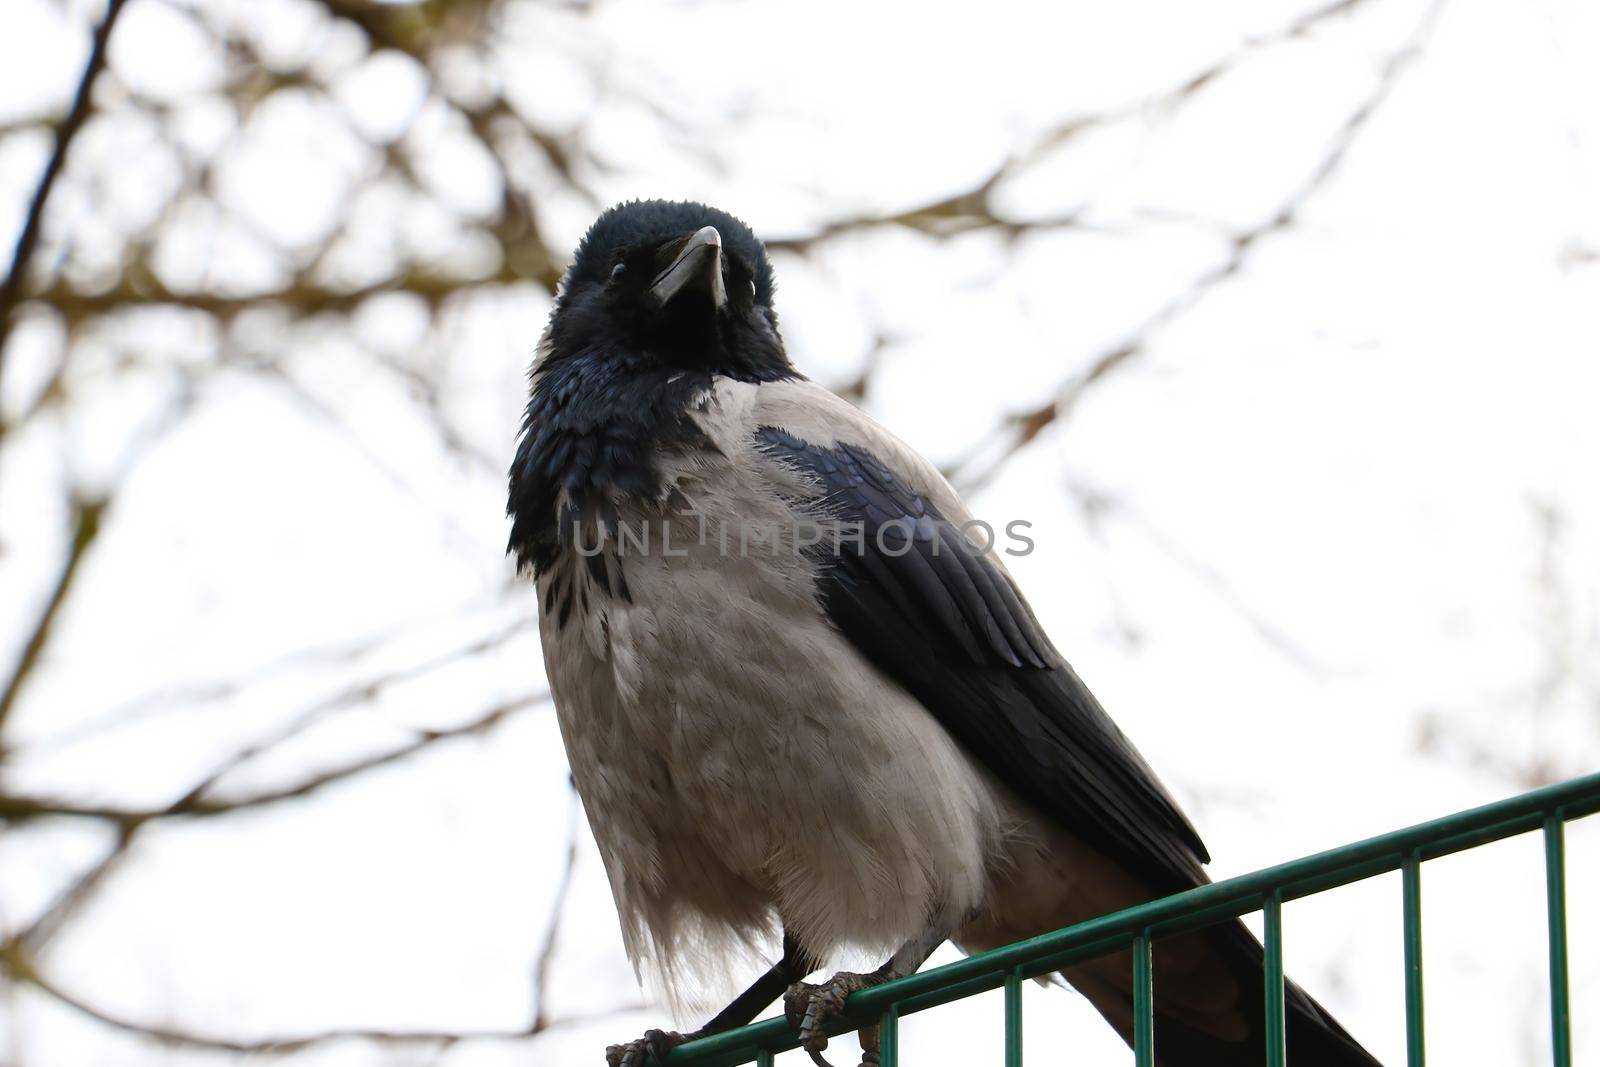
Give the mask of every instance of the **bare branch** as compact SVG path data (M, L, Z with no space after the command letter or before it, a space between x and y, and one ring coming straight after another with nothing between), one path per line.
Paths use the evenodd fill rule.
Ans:
M10 939L30 954L38 954L49 942L95 895L128 857L138 829L133 825L119 827L111 848L92 866L74 879L24 928Z
M55 128L55 144L28 208L13 254L8 275L0 288L0 372L3 372L6 343L12 326L12 314L21 301L27 274L40 237L43 214L70 147L92 110L92 97L95 85L105 67L108 41L126 0L108 0L106 13L94 34L89 57L79 83L71 109Z
M137 808L0 794L0 822L20 823L47 817L73 817L112 823L127 833L155 820L219 816L245 811L311 795L331 785L404 760L443 742L486 732L512 714L548 699L543 690L505 701L467 724L442 730L419 730L414 740L378 755L359 759L316 774L291 785L230 798L212 799L203 796L198 787L165 807Z
M461 1042L526 1040L554 1030L587 1024L636 1009L642 1005L627 1004L592 1013L568 1016L516 1030L398 1030L342 1028L307 1034L249 1040L213 1035L167 1025L140 1022L90 1003L43 975L34 960L13 941L0 945L0 966L17 982L33 986L54 999L105 1026L164 1045L241 1054L286 1055L312 1047L346 1041L358 1041L392 1045L434 1044L447 1047Z
M1011 219L993 205L993 195L1010 178L1040 161L1048 152L1087 132L1147 115L1171 113L1264 48L1304 36L1323 23L1348 14L1372 0L1336 0L1308 12L1273 33L1251 39L1166 90L1101 111L1075 116L1051 129L1027 149L1010 156L974 186L959 193L898 212L855 216L832 221L808 235L767 240L767 248L803 253L840 236L872 229L896 226L939 237L981 230L997 230L1012 238L1027 234L1072 228L1094 229L1074 212L1050 218Z
M537 1031L544 1029L550 1019L547 1007L550 971L556 949L576 866L579 838L579 820L581 805L569 777L569 803L566 845L556 892L553 899L541 949L535 963L534 984L535 1011L533 1029Z
M247 669L232 678L202 680L163 688L119 703L60 732L42 736L14 749L19 755L58 751L110 729L125 728L146 718L226 699L257 683L295 669L342 662L356 663L389 643L412 635L410 625L396 625L344 642L302 648ZM533 621L519 616L516 620L474 640L431 657L406 664L404 668L347 685L328 696L315 701L288 720L288 727L251 746L258 755L273 744L280 744L330 714L378 697L388 689L468 658L481 655L534 628ZM482 604L470 604L452 611L453 616L464 610L480 610ZM487 603L498 607L503 601L497 598ZM219 778L224 767L212 775Z
M1122 339L1090 360L1085 368L1062 383L1050 400L1031 410L1013 414L992 430L968 456L954 464L949 474L961 490L970 492L989 483L1010 459L1048 427L1067 418L1087 392L1148 350L1151 341L1214 291L1239 274L1265 239L1290 228L1309 202L1328 185L1375 114L1390 97L1401 76L1420 55L1444 6L1444 0L1435 0L1406 42L1383 62L1375 87L1354 109L1334 135L1327 150L1306 177L1261 223L1233 235L1228 256L1192 281ZM1325 10L1348 10L1349 2Z
M60 610L70 594L83 561L101 529L101 520L107 504L105 499L86 500L78 499L72 502L72 538L59 575L25 642L18 662L0 692L0 731L4 728L20 694L38 663ZM0 763L4 762L7 750L0 740Z

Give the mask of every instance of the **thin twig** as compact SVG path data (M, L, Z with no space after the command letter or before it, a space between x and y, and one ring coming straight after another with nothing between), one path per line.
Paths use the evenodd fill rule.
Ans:
M257 1039L239 1039L188 1030L169 1025L141 1022L91 1003L42 974L34 960L13 941L0 945L0 967L19 983L31 985L62 1004L107 1027L142 1037L163 1045L241 1054L286 1055L317 1046L346 1041L360 1041L390 1045L432 1044L446 1046L472 1041L520 1041L557 1029L584 1025L637 1009L639 1005L627 1004L591 1013L581 1013L550 1021L540 1030L529 1027L512 1030L402 1030L339 1028L307 1034Z
M414 740L377 755L363 758L318 773L287 786L226 798L207 798L197 787L166 806L138 808L0 793L0 822L20 823L48 817L71 817L111 823L127 831L157 820L213 817L241 812L309 796L329 786L379 768L397 763L443 742L489 731L510 715L547 699L541 690L506 701L468 723L447 729L419 731Z
M569 801L566 843L560 877L552 903L540 952L536 960L534 971L535 1012L533 1026L535 1033L544 1030L549 1022L548 1004L549 976L556 950L576 865L579 839L579 820L581 806L575 789L569 788Z
M1239 275L1257 249L1270 237L1291 228L1308 203L1331 182L1362 133L1408 69L1421 54L1444 6L1444 0L1435 0L1405 43L1384 60L1374 89L1351 111L1335 134L1328 149L1304 178L1265 220L1233 235L1227 256L1201 274L1124 337L1091 359L1083 370L1065 380L1045 403L1031 410L1010 415L988 433L968 455L951 466L950 475L959 488L969 493L989 484L1009 460L1038 437L1047 428L1065 420L1090 389L1146 353L1153 340L1224 283ZM1327 11L1346 11L1347 4L1333 4Z
M1012 238L1055 230L1091 228L1076 210L1050 218L1012 219L994 207L994 194L1009 180L1042 160L1048 153L1090 131L1151 115L1170 115L1214 83L1266 48L1304 36L1322 24L1347 15L1373 0L1334 0L1302 15L1271 33L1252 37L1193 74L1163 90L1104 110L1071 116L1036 138L1030 146L1009 156L973 186L955 194L894 213L857 215L831 221L809 234L767 240L768 249L804 253L841 236L879 228L899 227L941 237L979 230L997 230Z
M21 692L31 676L49 639L51 629L73 586L83 561L101 529L101 520L107 503L104 499L77 500L72 503L72 539L57 579L29 634L17 663L0 693L0 731L4 728ZM0 738L0 762L4 762L6 747Z

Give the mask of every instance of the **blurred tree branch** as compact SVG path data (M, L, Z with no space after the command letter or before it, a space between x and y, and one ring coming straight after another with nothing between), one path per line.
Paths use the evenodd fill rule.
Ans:
M116 843L104 858L76 879L15 938L36 952L70 914L84 903L112 869L124 859L137 833L149 824L166 819L222 816L310 796L322 789L395 764L446 741L487 733L512 713L549 699L544 690L499 704L464 724L442 730L419 730L412 742L314 774L288 786L218 800L209 796L225 778L248 763L296 739L334 713L371 702L393 688L493 650L527 630L527 623L520 619L469 644L342 689L290 716L280 729L231 753L169 805L139 809L10 795L0 788L0 824L18 825L44 818L88 819L113 825Z
M54 146L31 200L11 259L9 271L0 289L0 374L4 373L5 354L15 311L24 297L24 289L34 254L38 246L44 212L73 142L92 110L92 100L95 84L105 68L108 42L118 17L125 6L125 0L108 0L106 13L93 34L89 56L70 109L54 129ZM0 420L0 440L3 440L4 422Z
M1080 370L1064 379L1051 398L1037 407L1013 414L993 428L969 455L956 463L949 473L960 489L972 492L990 483L1006 463L1047 429L1066 420L1089 391L1146 352L1156 337L1184 316L1212 292L1239 274L1265 240L1291 228L1311 200L1328 185L1358 140L1411 65L1420 56L1445 5L1444 0L1434 0L1405 42L1382 62L1373 89L1346 118L1307 177L1257 224L1231 235L1228 254L1135 327L1121 341L1092 356ZM1295 22L1283 37L1298 36L1320 19L1346 12L1361 0L1345 0ZM1224 61L1176 91L1174 103L1223 72L1231 63Z
M445 1048L458 1043L482 1040L527 1040L557 1029L593 1022L643 1006L629 1003L593 1012L556 1017L547 1008L551 966L577 860L578 803L572 793L567 844L534 974L535 1014L526 1028L519 1030L398 1030L345 1028L302 1034L245 1040L141 1021L96 1006L43 974L36 957L67 914L76 909L127 855L135 835L151 820L181 813L189 815L226 814L227 808L214 805L179 812L181 804L144 818L115 815L119 830L113 849L66 890L59 899L26 929L0 942L0 969L15 983L32 987L102 1025L165 1045L243 1054L286 1055L316 1046L348 1041L401 1045L424 1044ZM425 733L414 745L346 769L346 773L330 772L298 789L278 791L270 800L265 793L234 802L232 811L307 793L344 777L390 763L443 740L464 737L486 730L527 702L515 700L460 728Z
M105 1026L169 1046L228 1053L273 1056L290 1055L310 1048L354 1040L384 1045L435 1045L442 1048L473 1041L517 1041L530 1039L555 1030L587 1024L637 1009L642 1005L631 1004L535 1022L520 1030L400 1030L345 1028L249 1040L236 1039L173 1026L138 1021L94 1005L57 984L42 973L36 961L13 942L0 943L0 969L10 974L13 980L37 989L56 1001Z
M558 947L561 927L576 868L582 821L582 808L574 785L569 778L569 787L566 841L553 904L546 924L541 948L536 958L533 977L534 1009L532 1028L536 1033L548 1026L553 1018L548 1005L552 967Z
M0 693L0 764L4 763L7 753L2 739L4 727L20 693L27 682L49 638L52 625L71 591L80 566L99 533L106 501L77 499L72 502L71 526L73 531L67 554L55 583L26 639L19 659Z
M176 818L199 818L226 815L308 796L326 787L406 759L440 743L487 732L514 713L549 699L545 692L541 691L498 704L465 725L437 730L418 730L413 740L375 756L358 759L312 775L290 785L232 797L212 798L206 795L224 774L264 751L271 745L242 749L171 804L155 807L133 808L32 797L0 794L0 821L20 823L47 817L71 817L110 822L125 834L153 821ZM287 731L276 740L286 739L292 733Z
M1539 788L1592 769L1591 753L1600 741L1600 605L1583 603L1575 596L1567 534L1568 517L1559 505L1547 499L1533 498L1528 506L1539 547L1539 557L1530 582L1530 604L1538 663L1526 680L1491 696L1480 705L1426 709L1417 723L1416 747L1427 756L1446 757L1452 765L1473 767L1524 789Z
M996 201L1006 182L1038 163L1051 151L1091 131L1148 115L1171 115L1206 88L1263 49L1301 37L1335 18L1349 15L1373 0L1335 0L1292 20L1279 30L1247 41L1166 90L1116 107L1071 117L1039 137L1027 149L1011 155L972 188L897 212L851 216L831 221L810 234L767 240L768 248L802 254L843 235L885 227L899 227L936 237L947 237L982 230L1000 231L1013 240L1030 234L1084 226L1080 213L1070 212L1056 217L1023 219L1010 217ZM1427 16L1430 23L1437 15L1437 8Z

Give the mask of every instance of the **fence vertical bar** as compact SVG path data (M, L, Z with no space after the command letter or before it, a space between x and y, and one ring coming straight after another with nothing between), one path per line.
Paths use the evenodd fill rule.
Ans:
M1570 1012L1568 979L1564 855L1564 820L1560 810L1547 816L1544 825L1548 919L1550 984L1553 1060L1555 1067L1571 1067Z
M1420 851L1415 849L1405 856L1402 867L1407 1045L1407 1062L1410 1067L1424 1067L1425 1056L1421 926L1420 871Z
M1154 1013L1153 1004L1152 949L1149 929L1147 928L1133 939L1134 1049L1136 1067L1154 1067Z
M1264 904L1265 998L1266 1067L1285 1067L1285 1045L1284 982L1282 951L1282 893L1276 890L1267 896Z
M1004 989L1004 1030L1005 1050L1004 1057L1005 1067L1023 1067L1022 1032L1022 979L1018 972L1014 971L1006 977Z
M881 1015L879 1025L879 1067L898 1067L898 1024L900 1008L898 1004L891 1004Z
M769 1049L758 1049L755 1060L755 1067L774 1067L774 1053Z

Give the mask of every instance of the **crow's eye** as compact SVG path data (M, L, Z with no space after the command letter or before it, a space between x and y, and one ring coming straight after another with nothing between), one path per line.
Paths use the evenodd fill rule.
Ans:
M626 264L623 262L618 262L613 268L609 277L610 282L614 283L620 280L626 272Z
M753 279L748 281L749 296L752 301L754 300L757 292L755 283Z

